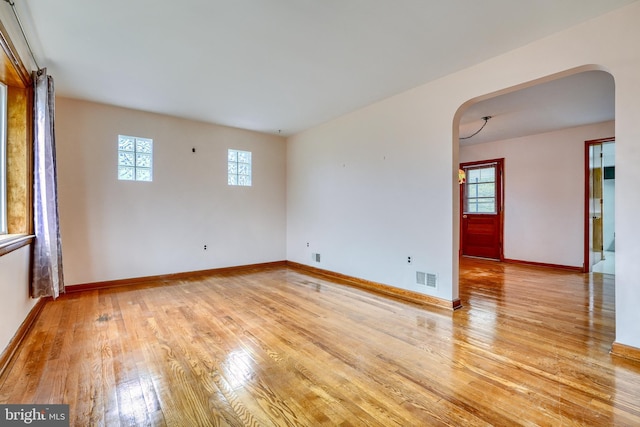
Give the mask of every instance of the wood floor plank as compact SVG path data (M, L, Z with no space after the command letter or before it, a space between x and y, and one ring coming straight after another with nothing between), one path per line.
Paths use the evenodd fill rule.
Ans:
M615 277L462 258L460 280L462 309L452 312L393 300L341 283L281 266L90 291L66 295L46 305L0 380L0 403L70 403L71 424L98 426L125 425L173 426L196 425L229 426L385 426L640 425L640 364L608 354L615 337Z

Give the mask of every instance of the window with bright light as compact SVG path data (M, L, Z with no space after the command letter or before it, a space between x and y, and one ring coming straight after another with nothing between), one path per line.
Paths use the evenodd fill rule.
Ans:
M493 214L497 213L496 206L497 190L496 172L497 166L494 164L466 168L466 185L464 209L464 214L475 213L486 213Z
M252 157L251 152L229 149L228 152L228 185L237 186L252 186L252 173L251 169Z
M149 181L153 180L153 139L135 137L122 135L118 135L118 180Z

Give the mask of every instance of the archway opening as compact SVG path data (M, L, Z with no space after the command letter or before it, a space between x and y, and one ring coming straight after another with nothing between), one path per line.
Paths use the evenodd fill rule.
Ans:
M472 99L460 106L453 121L456 164L479 162L488 159L504 158L504 231L500 249L504 255L502 261L529 264L580 271L584 270L584 144L586 140L614 137L615 125L615 96L613 76L600 67L590 65L559 73ZM464 213L465 200L454 197L454 245L457 249L458 258L454 260L454 277L458 277L461 252L465 236L460 227Z

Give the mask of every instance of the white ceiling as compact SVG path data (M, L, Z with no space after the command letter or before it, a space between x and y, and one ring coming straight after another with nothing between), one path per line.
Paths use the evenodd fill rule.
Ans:
M58 95L82 99L259 131L289 135L500 54L627 4L636 0L296 0L182 0L178 1L148 0L14 0L40 66L46 67L55 80ZM489 113L498 116L497 110Z
M491 116L486 125L478 134L468 139L460 140L461 144L466 145L514 138L583 125L615 120L615 86L613 77L605 71L588 71L537 85L485 100L470 106L463 114L460 120L460 137L469 137L481 128L484 123L483 117Z

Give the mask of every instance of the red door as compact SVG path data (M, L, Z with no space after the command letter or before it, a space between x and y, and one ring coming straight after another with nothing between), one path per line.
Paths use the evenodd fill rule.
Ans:
M461 249L462 255L502 260L503 258L502 238L503 232L503 159L498 159L478 162L464 163L459 166L466 173L466 182L461 185Z

